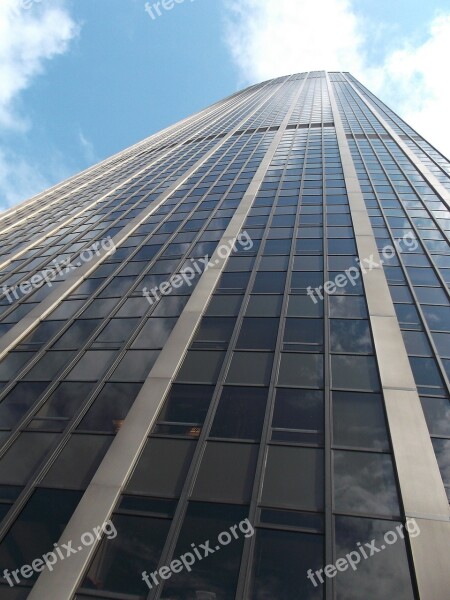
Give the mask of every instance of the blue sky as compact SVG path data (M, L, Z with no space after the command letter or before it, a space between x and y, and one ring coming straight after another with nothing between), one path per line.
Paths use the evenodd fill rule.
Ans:
M8 207L253 82L284 74L321 68L350 70L443 151L450 155L450 130L439 124L438 118L448 108L449 86L442 78L450 52L450 9L443 0L395 0L317 0L313 3L303 0L181 0L170 10L152 8L154 19L145 10L145 0L0 0L0 208Z

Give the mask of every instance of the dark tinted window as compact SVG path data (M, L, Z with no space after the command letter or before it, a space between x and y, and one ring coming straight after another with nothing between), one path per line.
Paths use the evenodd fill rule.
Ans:
M275 405L272 424L273 428L302 430L308 434L312 443L321 440L324 426L324 405L323 392L312 390L290 389L279 388L276 392ZM309 437L305 436L305 442Z
M98 343L107 343L120 344L129 339L132 333L139 323L140 319L128 319L116 318L111 320L98 336L95 341Z
M177 381L183 381L187 383L216 383L225 355L225 352L213 351L188 351L183 363L176 378Z
M262 503L269 506L275 506L294 509L315 510L321 510L323 506L324 484L324 458L322 449L280 446L269 446L268 451L262 498ZM290 473L290 477L286 477L286 473Z
M88 339L101 322L100 320L76 320L73 324L53 346L54 349L62 349L66 350L75 349L79 349Z
M236 346L239 349L252 349L271 350L275 348L277 338L279 323L279 319L275 318L244 318Z
M169 519L118 515L113 518L113 524L117 532L117 536L109 540L105 536L83 583L83 588L126 594L132 594L141 597L148 594L149 588L142 578L142 571L150 572L155 570L171 523Z
M386 454L340 451L334 451L334 490L335 506L337 511L375 514L380 515L398 515L400 510L397 495L394 471L391 457Z
M251 295L245 312L247 317L275 317L280 315L283 297L280 295Z
M43 480L42 485L46 487L77 489L83 490L89 484L101 461L105 455L111 443L113 438L109 436L83 435L73 435L56 460Z
M263 388L241 387L227 387L223 389L211 431L211 437L217 437L243 439L260 439L265 413L267 398L267 389Z
M349 296L329 296L330 313L330 317L352 319L352 318L367 317L367 311L365 301L363 297Z
M19 382L3 400L0 405L0 426L3 428L13 428L21 418L36 401L48 385L48 382L41 382L37 383L31 382Z
M161 598L165 600L199 600L202 596L206 599L230 599L235 597L237 581L241 559L241 555L244 536L238 529L239 537L226 546L220 546L220 552L210 555L207 560L197 561L195 570L188 572L185 568L178 574L173 574L169 581L165 584ZM208 539L212 541L213 548L217 545L216 541L220 533L228 531L232 526L243 522L247 515L245 509L238 506L190 502L173 556L178 557L187 552L192 551L192 544L199 545ZM243 530L250 534L251 530L247 528L247 523L243 523Z
M107 383L95 400L92 406L79 425L78 429L114 433L118 431L122 425L138 393L141 388L141 384L127 383Z
M366 394L347 392L333 392L332 396L333 412L333 434L334 444L344 446L350 446L383 450L389 449L389 443L382 397L375 394Z
M273 354L264 352L234 352L226 378L226 382L230 384L253 384L268 385L271 373L273 360Z
M111 380L118 381L144 381L154 364L159 354L159 351L153 350L128 350L119 364L111 376Z
M47 433L38 433L24 432L18 437L0 460L0 484L19 485L25 485L31 476L35 471L46 455L55 439L55 434Z
M318 319L287 318L285 324L283 350L310 351L316 352L323 351L323 319Z
M201 322L191 346L195 348L226 349L234 329L235 323L235 319L228 317L204 317Z
M73 513L81 497L81 492L61 490L50 490L38 489L32 496L7 534L0 547L0 561L3 567L13 571L23 565L30 564L37 558L54 549L53 545L57 543L66 525ZM34 580L40 574L36 572L33 577Z
M132 349L158 349L163 347L174 327L176 323L176 318L152 318L148 320L132 345Z
M332 355L331 360L332 384L333 388L338 389L349 389L375 391L379 390L379 381L375 358L370 356Z
M314 572L323 567L324 562L323 553L323 537L319 535L293 532L259 529L256 535L256 544L254 568L252 578L251 600L274 599L283 599L321 600L324 596L323 586L314 586L306 577L299 574L306 574L310 568Z
M282 272L268 272L259 272L257 273L253 287L253 293L283 293L285 285L286 277L286 273Z
M208 442L205 450L192 494L193 499L207 501L233 503L246 503L250 502L259 447L258 445L221 442Z
M67 380L78 381L94 381L99 379L111 363L116 353L112 351L87 351L76 365L67 376Z
M214 386L200 385L192 385L174 384L171 389L165 403L158 420L167 422L194 423L203 423L209 407L214 390Z
M239 312L240 307L242 303L243 297L242 295L232 296L234 295L213 295L205 314L208 316L236 316Z
M179 497L197 442L189 440L159 439L149 439L146 445L130 480L127 486L127 492L170 498ZM160 458L165 457L163 462Z
M344 320L332 319L330 325L330 337L331 351L337 353L349 352L350 353L372 353L373 349L369 324L367 320Z
M323 355L317 354L282 353L278 377L278 385L283 386L312 387L322 387L323 383Z
M335 580L337 588L337 600L359 600L361 596L361 590L370 590L376 595L373 597L394 598L398 600L410 600L416 597L412 586L407 553L404 540L398 534L396 543L387 546L383 537L389 532L395 532L400 523L393 521L387 521L349 517L336 516L336 556L343 557L356 548L359 540L374 540L377 549L384 547L383 551L377 552L367 560L361 560L356 569L348 569L344 572L339 572ZM413 532L415 538L418 532ZM380 591L379 595L375 590Z

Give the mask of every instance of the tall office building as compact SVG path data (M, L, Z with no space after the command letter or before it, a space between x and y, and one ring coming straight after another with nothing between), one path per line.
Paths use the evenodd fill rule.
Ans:
M0 600L294 600L448 600L450 589L449 549L450 441L450 247L450 162L347 72L310 72L272 80L246 89L0 215L1 228L0 373Z

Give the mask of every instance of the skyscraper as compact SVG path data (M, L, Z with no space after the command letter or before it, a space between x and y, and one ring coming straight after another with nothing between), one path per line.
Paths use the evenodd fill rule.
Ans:
M6 600L236 600L382 600L448 600L450 587L449 551L450 441L450 246L450 162L347 72L311 72L275 79L246 89L0 215L1 228L0 373L0 598Z

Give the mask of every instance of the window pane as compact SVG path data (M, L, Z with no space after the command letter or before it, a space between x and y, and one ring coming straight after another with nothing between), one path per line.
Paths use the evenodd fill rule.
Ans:
M244 296L240 295L235 296L231 295L213 295L205 314L208 316L237 316L239 312Z
M407 304L394 304L394 306L400 326L410 329L422 329L421 321L418 313L415 307L411 305Z
M177 381L183 381L187 383L216 383L225 355L225 352L213 351L204 352L198 351L188 351L183 363L176 378Z
M109 436L81 435L73 435L56 460L43 480L42 485L46 487L78 489L83 490L87 487L96 471L101 461L104 457L113 439Z
M160 497L173 498L179 497L187 474L196 445L196 441L152 438L148 441L126 488L126 493L134 493ZM160 460L164 456L164 463Z
M119 310L116 315L116 316L120 318L127 317L142 317L146 313L149 308L149 304L146 298L129 298ZM101 300L101 302L108 302L108 300ZM112 302L116 302L114 299Z
M347 392L333 392L332 397L334 424L333 436L335 445L350 446L383 450L389 450L389 443L382 397L375 394L363 394Z
M67 376L67 380L77 381L95 381L99 379L111 363L115 355L115 351L87 351Z
M132 381L136 382L140 381L144 381L154 364L160 352L156 350L128 350L110 378L113 381Z
M62 382L45 403L41 409L37 412L35 416L41 418L72 418L77 412L80 406L86 399L94 385L87 383L72 383Z
M3 568L13 570L18 568L22 565L31 565L32 561L48 552L54 550L53 544L57 543L61 536L81 497L81 492L61 490L50 490L38 489L34 493L7 534L0 546L0 562ZM35 572L32 580L37 579L39 573Z
M162 297L152 314L152 316L157 317L178 317L183 310L189 298L186 296Z
M445 331L450 332L450 307L446 306L423 306L423 311L427 322L431 330L441 331Z
M258 353L246 352L234 352L226 379L226 383L239 385L240 384L268 385L269 384L273 360L273 354L262 352Z
M450 436L450 402L448 398L421 397L422 405L430 433L430 434L435 435Z
M374 357L345 355L341 356L337 355L331 355L332 385L334 389L349 389L375 391L379 391L379 383L378 374Z
M276 317L280 315L283 298L281 295L251 295L246 309L245 314L248 317Z
M211 431L211 437L245 439L260 439L265 414L267 398L267 389L254 388L232 387L227 387L223 389Z
M318 354L282 353L278 378L278 385L283 386L314 387L322 387L323 383L323 355Z
M227 600L235 597L238 576L239 572L244 535L249 536L252 531L245 521L247 515L245 509L237 506L191 502L188 507L180 535L173 555L174 559L192 550L192 544L198 546L206 540L211 540L211 547L216 548L218 536L223 532L229 531L231 526L245 522L242 526L245 535L238 528L239 537L227 545L220 546L220 551L208 556L207 560L197 561L191 573L184 569L178 574L173 574L170 580L166 583L161 596L161 600Z
M443 480L445 485L450 485L450 439L443 439L433 438L432 441L436 456Z
M422 332L414 331L402 331L402 334L405 344L408 355L427 356L432 356L432 352L426 334ZM438 335L446 335L444 334L435 334Z
M247 286L250 276L250 272L244 273L233 273L223 273L219 281L217 288L219 290L232 290L236 292L245 290Z
M201 322L193 341L193 347L200 348L222 349L226 349L234 329L236 319L228 317L204 317Z
M398 515L400 510L398 500L393 466L391 456L386 454L340 451L334 451L334 494L336 510L345 512L366 513L378 515Z
M192 499L207 501L242 504L250 502L259 447L258 445L221 442L208 442L205 450L192 495Z
M88 339L101 322L100 320L76 320L73 324L53 346L53 349L62 349L66 350L75 349L79 349Z
M63 369L71 359L75 356L76 352L64 351L47 351L44 355L38 362L23 378L30 381L49 381L55 379L56 377Z
M258 268L259 271L286 271L288 266L288 256L263 256L260 261Z
M450 333L434 333L432 337L436 345L437 351L440 357L445 358L450 358Z
M420 393L424 394L436 392L444 393L444 385L435 360L434 358L410 357L410 362L416 384Z
M323 450L311 448L280 446L269 446L262 495L262 504L270 506L277 506L285 508L311 510L322 510L324 499L324 459Z
M254 349L271 350L275 349L279 324L279 318L244 318L237 343L235 348L242 349Z
M82 314L82 317L87 319L96 318L105 318L113 309L118 303L120 299L95 299L90 305ZM80 301L83 303L85 301Z
M31 382L19 382L9 393L0 404L0 426L3 428L13 428L23 416L31 407L36 401L49 384L49 382L41 382L37 383Z
M320 600L324 598L324 586L315 586L307 579L306 574L310 568L314 572L324 566L323 536L319 535L293 532L258 529L256 536L256 544L252 582L251 600L285 600L297 598L303 600Z
M350 517L336 516L336 556L343 557L357 548L358 542L374 540L377 549L386 548L376 553L367 560L361 560L356 569L349 569L338 573L335 579L337 590L337 600L359 600L363 597L380 599L391 598L397 600L410 600L416 597L412 586L407 553L404 540L399 535L395 544L386 545L384 537L387 532L395 532L400 523L393 521L387 521Z
M287 315L291 317L323 317L323 304L320 300L315 303L311 297L304 295L290 295L289 298Z
M214 386L200 385L192 385L174 384L171 389L160 415L158 421L162 421L201 424L204 422L212 397L214 390Z
M287 318L286 321L284 335L284 350L310 351L317 352L323 351L323 319L318 319Z
M11 352L6 356L0 364L0 381L10 381L21 369L34 355L34 352ZM51 377L48 379L51 380Z
M21 434L0 460L0 484L19 485L25 485L28 481L31 475L34 474L37 468L42 461L49 450L55 439L55 434L47 433L26 433Z
M330 336L331 352L369 353L373 353L373 349L370 329L368 321L362 320L343 320L333 319L330 323Z
M367 311L364 297L348 296L329 296L330 312L330 317L335 318L344 318L348 319L361 317L363 318L367 318Z
M276 392L275 403L272 426L276 428L287 429L295 429L305 432L304 440L308 442L308 436L310 443L319 443L323 441L324 419L324 403L323 392L311 390L291 389L278 388Z
M89 589L126 594L136 594L139 598L147 596L149 590L146 583L142 579L142 571L152 572L156 569L170 525L171 521L167 519L118 515L113 518L113 524L118 534L110 539L104 538L83 583L83 589Z
M126 416L142 386L140 384L126 383L107 383L78 427L77 429L112 433L116 433L121 427Z
M111 343L120 344L129 339L131 334L138 325L140 320L138 319L129 319L113 318L97 337L95 341L97 343Z
M148 320L132 345L132 349L162 349L175 325L177 320L176 318L152 318Z
M257 273L253 287L253 293L283 293L285 288L286 274L285 272L259 272Z
M20 347L26 349L31 349L40 347L49 342L63 326L65 322L59 321L43 321L25 339L20 342Z

